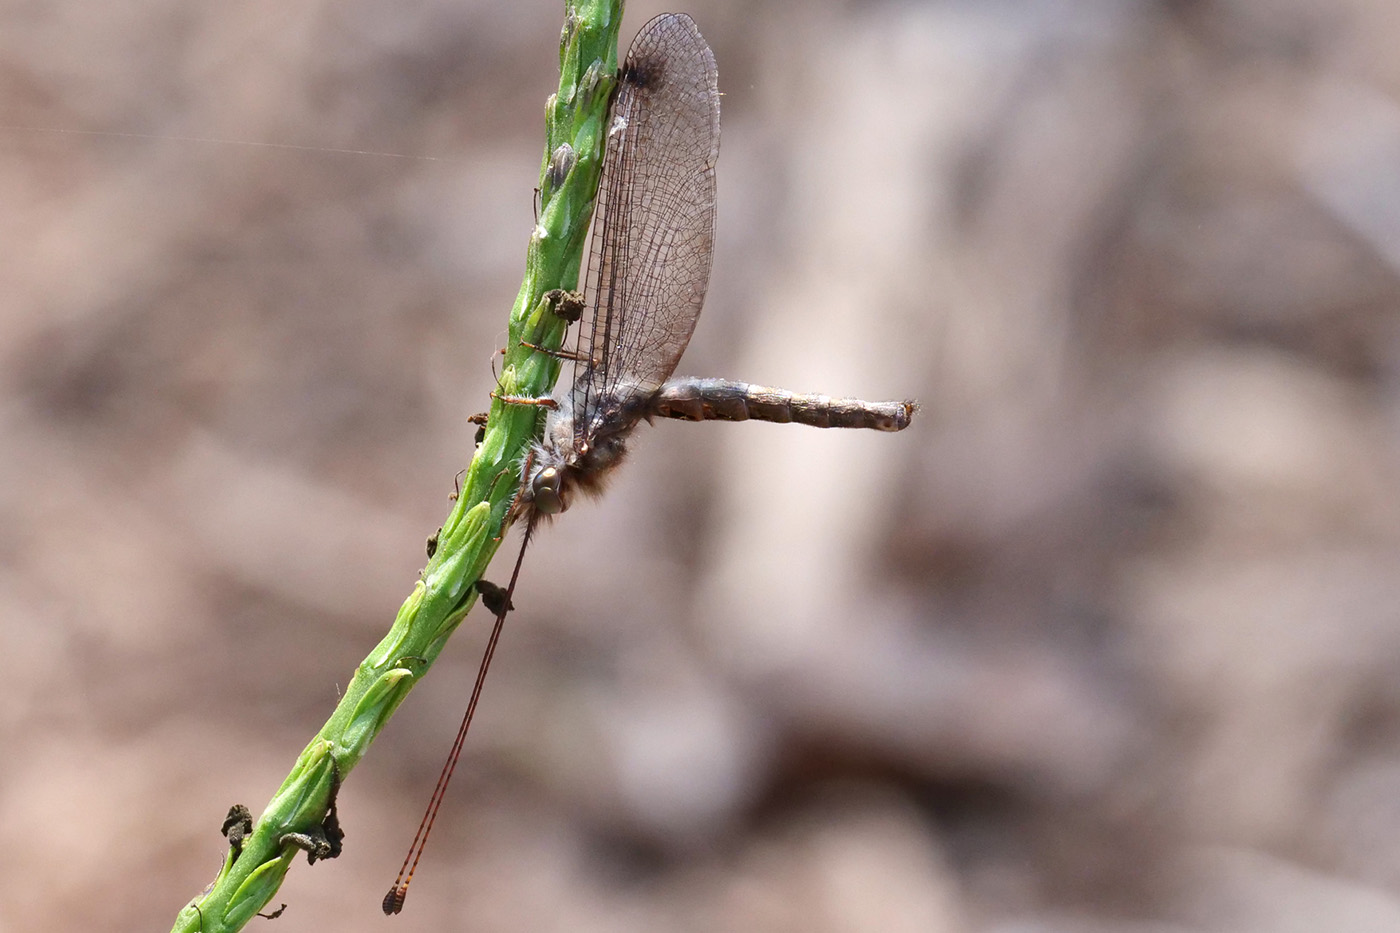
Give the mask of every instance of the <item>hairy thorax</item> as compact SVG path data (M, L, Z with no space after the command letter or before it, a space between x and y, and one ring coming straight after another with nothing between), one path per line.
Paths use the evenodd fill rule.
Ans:
M643 391L634 386L623 385L594 400L584 412L577 412L569 395L556 399L557 407L548 414L542 440L533 445L527 457L527 471L521 497L522 506L529 516L550 516L567 510L578 492L593 496L601 494L611 473L625 458L627 436L638 421L647 416L655 392ZM579 425L578 418L587 418L587 424Z

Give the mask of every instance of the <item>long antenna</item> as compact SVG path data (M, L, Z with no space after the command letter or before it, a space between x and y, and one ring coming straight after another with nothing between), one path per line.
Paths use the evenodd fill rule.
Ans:
M454 771L482 691L484 681L502 631L505 618L511 608L511 600L535 523L533 516L527 522L521 548L483 656L469 702L448 758L439 777L423 819L393 885L383 899L382 908L386 915L398 914L403 907L408 888L423 852L434 821Z

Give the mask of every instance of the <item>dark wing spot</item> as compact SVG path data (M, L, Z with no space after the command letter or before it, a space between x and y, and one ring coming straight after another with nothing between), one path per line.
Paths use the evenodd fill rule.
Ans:
M631 85L640 89L653 90L661 86L666 66L664 54L654 53L630 56L626 63L622 75L622 83Z

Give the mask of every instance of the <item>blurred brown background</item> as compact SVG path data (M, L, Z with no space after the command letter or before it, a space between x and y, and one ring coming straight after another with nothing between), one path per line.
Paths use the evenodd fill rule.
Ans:
M1400 8L1391 0L1019 0L877 3L693 1L688 8L716 50L725 95L717 260L708 306L681 372L924 403L913 429L896 437L752 425L656 425L603 503L575 509L534 547L464 765L402 918L378 913L462 711L483 638L484 614L474 614L344 788L345 856L289 876L276 929L550 931L1362 931L1400 929L1400 62ZM8 0L0 12L0 929L163 929L217 871L228 804L261 808L411 588L492 384L490 362L521 274L562 12L559 2L288 0L228 4ZM663 5L636 0L627 12L629 36Z

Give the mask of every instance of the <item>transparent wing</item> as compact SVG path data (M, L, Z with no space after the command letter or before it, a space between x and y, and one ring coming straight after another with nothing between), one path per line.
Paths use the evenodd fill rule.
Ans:
M613 109L591 243L588 289L591 314L579 328L578 348L581 359L572 388L576 436L584 441L604 423L611 430L626 430L643 412L627 401L649 398L673 372L693 332L707 289L713 249L715 206L715 168L719 137L719 101L715 57L689 16L666 13L649 21L634 40L623 68Z

